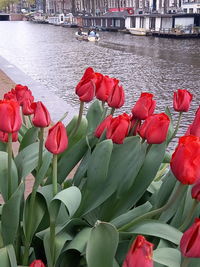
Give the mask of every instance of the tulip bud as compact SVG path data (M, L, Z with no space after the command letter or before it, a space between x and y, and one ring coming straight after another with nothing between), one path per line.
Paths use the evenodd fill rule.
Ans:
M199 107L196 112L195 117L193 122L189 127L186 133L186 135L191 135L200 137L200 107Z
M112 115L110 115L106 117L100 124L96 129L94 134L97 138L101 138L100 137L104 131L105 129L106 131L109 127L112 120Z
M170 122L170 120L168 116L164 113L159 113L161 114L155 114L150 116L146 119L142 125L139 130L139 133L142 138L146 139L149 144L158 144L163 143L166 139Z
M39 101L31 104L31 107L34 111L34 116L32 121L34 125L34 126L39 127L43 127L41 128L48 127L50 123L50 115L47 109L43 103Z
M176 178L183 184L194 184L199 178L200 180L200 139L199 137L191 136L184 136L179 139L179 141L178 145L175 150L175 151L172 156L170 164L171 168L172 171Z
M53 154L59 154L63 152L67 147L68 143L68 139L67 135L66 130L62 122L57 122L53 127L49 129L49 131L48 136L46 141L45 146L49 152L50 151Z
M6 143L8 142L8 133L0 131L0 141ZM18 132L14 132L13 134L12 132L12 142L17 142L18 140Z
M176 92L174 92L173 105L175 111L182 112L187 112L189 110L190 104L192 100L193 96L191 93L184 89L178 89L178 91Z
M191 227L185 232L184 232L180 242L180 248L181 252L185 257L200 258L200 248L199 244L200 236L200 219L196 217L195 221Z
M133 243L126 257L122 267L153 267L153 258L152 260L153 252L153 244L147 241L144 236L138 235L134 242Z
M114 83L114 84L113 88L108 98L107 102L110 107L114 108L118 108L122 107L125 101L125 98L124 91L123 87L119 85L119 80L115 79L113 79Z
M101 75L97 73L96 74L98 78L96 84L96 98L104 102L108 100L108 98L111 93L113 89L113 87L115 83L114 79L110 78L109 76L105 76L101 74Z
M28 266L31 267L45 267L44 263L40 260L35 260Z
M34 109L32 108L31 107L32 102L31 101L30 99L26 99L23 101L22 110L23 114L26 115L30 115L34 113Z
M136 119L140 120L144 120L148 117L153 114L154 111L156 106L156 101L152 99L154 95L149 93L141 93L141 95L140 97L134 106L132 110L133 117Z
M76 93L79 97L79 100L82 102L89 102L94 98L95 92L95 74L93 69L91 68L87 68L81 80L76 87Z
M112 139L113 142L118 144L122 144L124 141L124 139L128 134L130 123L130 117L127 115L129 114L124 113L123 115L119 115L118 117L112 119L110 125L107 130L106 134L106 138L108 139Z
M11 133L16 132L21 128L22 122L20 114L20 108L19 104L15 101L11 100L0 100L0 131Z
M196 201L200 201L200 181L198 181L192 188L191 192L192 198L198 200Z

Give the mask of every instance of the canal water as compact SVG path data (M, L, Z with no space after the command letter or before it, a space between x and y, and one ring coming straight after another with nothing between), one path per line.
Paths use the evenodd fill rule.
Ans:
M200 97L200 39L186 39L182 40L174 39L166 39L151 37L139 37L123 33L107 32L100 32L101 41L97 44L89 42L79 41L75 39L75 35L76 29L65 28L44 24L36 24L29 22L0 22L0 55L29 75L35 80L47 86L46 95L49 91L53 92L68 103L75 107L78 107L78 98L74 93L74 89L81 77L86 67L91 66L96 71L119 79L125 90L126 96L126 103L122 110L130 113L131 108L141 93L145 91L153 93L157 102L157 112L163 112L166 106L172 107L173 92L178 89L187 89L194 94L194 98L191 110L185 117L182 126L181 134L183 133L194 116L195 111L199 105Z

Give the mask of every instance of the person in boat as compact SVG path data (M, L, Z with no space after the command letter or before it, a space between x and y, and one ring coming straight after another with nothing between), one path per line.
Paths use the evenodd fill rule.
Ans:
M81 37L82 33L82 28L79 28L78 31L78 35L80 35Z
M91 30L88 35L90 37L96 37L96 33L95 30Z

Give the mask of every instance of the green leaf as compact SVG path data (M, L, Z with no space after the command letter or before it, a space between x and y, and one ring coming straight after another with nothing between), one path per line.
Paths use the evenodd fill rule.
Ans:
M33 213L32 214L32 220L30 223L30 215L31 197L31 193L28 197L26 201L24 210L23 219L23 228L25 236L27 236L27 232L28 226L31 222L31 226L30 233L31 233L30 238L31 240L40 223L41 222L47 208L45 200L41 197L41 195L37 193L35 197Z
M165 239L170 241L178 245L182 236L182 234L180 231L173 227L167 224L159 222L155 220L144 220L144 221L137 224L131 228L130 227L129 232L133 234L137 234L148 235L157 237Z
M81 159L88 149L88 144L86 138L82 138L81 140L72 147L66 150L61 156L61 157L58 162L58 183L60 183L60 184L65 180L67 176L71 171L77 164ZM95 138L91 136L90 141L91 141Z
M173 120L170 109L168 108L170 107L166 107L165 112L167 114L170 119L170 123L167 136L167 142L169 142L174 132L173 121Z
M18 188L7 202L3 205L2 216L1 220L2 222L2 233L4 244L5 245L14 244L14 243L19 225L20 219L20 208L21 200L23 196L24 192L24 183L21 183Z
M83 253L85 250L86 245L88 241L91 231L91 228L90 227L86 227L82 229L73 239L66 248L65 251L71 249L73 249L79 251L81 253Z
M70 217L72 217L78 208L81 202L81 193L79 189L77 187L73 186L63 190L56 195L51 202L49 212L50 210L50 216L54 222L55 222L60 208L60 204L63 203L67 209Z
M114 226L108 223L101 222L97 222L96 226L91 230L91 232L88 243L87 242L86 254L86 258L88 266L89 267L110 267L114 266L115 259L114 259L118 244L119 238L118 232Z
M19 151L23 150L26 147L36 142L38 138L38 133L39 129L40 128L36 127L33 126L32 128L28 129L28 130L24 136L20 143L20 146Z
M17 262L14 248L12 245L9 245L5 248L7 248L8 255L10 260L10 266L12 267L16 267L17 266Z
M102 120L103 110L101 102L98 100L97 100L92 104L91 104L88 110L86 117L88 121L88 133L93 133L94 131L101 121Z
M36 168L38 163L38 159L39 143L34 143L30 145L21 150L15 159L15 162L18 170L18 174L21 179L22 179L28 175L30 173Z
M153 255L153 259L156 263L157 262L166 266L173 267L180 267L181 265L181 254L179 250L171 248L160 248L155 250L154 249Z
M151 210L152 206L150 202L146 202L146 203L131 210L125 213L118 217L117 217L110 222L114 225L115 225L115 227L119 228L127 224L131 221L140 216Z
M0 163L1 161L0 168L0 190L5 202L8 200L8 185L7 181L8 173L8 155L6 152L0 151ZM12 182L11 193L15 192L18 186L18 175L16 166L14 161L12 159L12 168L11 172Z
M6 247L2 248L0 250L0 262L2 267L11 267L9 257L8 252Z
M7 148L7 144L0 141L0 151L2 151L6 152Z
M97 145L92 154L89 160L88 165L87 176L88 174L86 185L85 183L84 190L83 189L82 192L83 196L79 212L84 213L84 214L95 208L103 202L109 195L109 191L107 186L108 182L107 173L108 175L108 169L110 161L110 159L113 147L113 144L111 140L105 140Z

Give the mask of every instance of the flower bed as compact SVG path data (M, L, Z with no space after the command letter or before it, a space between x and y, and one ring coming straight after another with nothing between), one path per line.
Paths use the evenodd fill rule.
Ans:
M169 108L158 114L154 113L156 103L153 94L143 92L131 109L131 115L124 113L118 116L114 116L115 109L121 108L125 100L124 91L118 80L95 72L89 67L76 87L76 93L81 101L79 115L74 117L66 127L62 122L63 118L48 129L47 138L43 133L50 124L50 115L42 101L35 102L31 92L26 86L18 85L6 94L0 102L0 190L5 203L1 207L0 262L3 267L27 266L36 267L77 267L81 266L96 267L135 267L168 266L172 267L185 266L200 266L199 226L200 169L199 108L185 136L180 137L176 148L173 154L166 152L171 142L176 136L183 114L189 110L193 96L186 90L179 90L174 93L173 102L174 111L179 112L179 121L174 122ZM25 180L30 173L34 178L33 190L26 200L24 196ZM90 106L85 117L83 115L84 103L90 101L97 98ZM20 142L18 153L14 157L12 149L12 142ZM68 174L76 167L72 180L67 178Z

